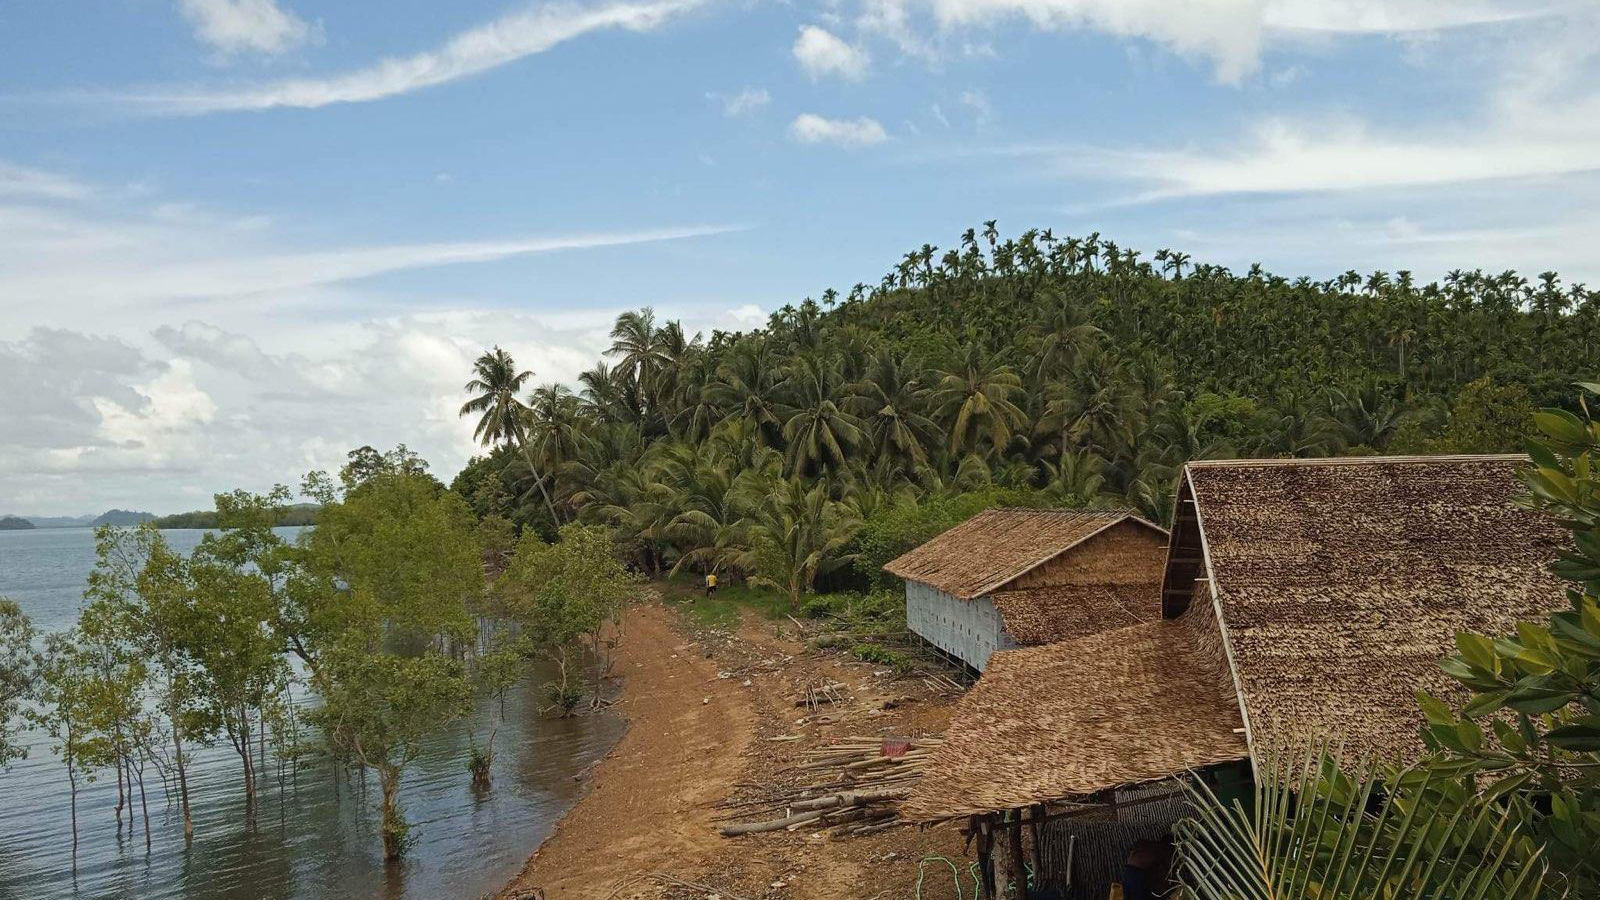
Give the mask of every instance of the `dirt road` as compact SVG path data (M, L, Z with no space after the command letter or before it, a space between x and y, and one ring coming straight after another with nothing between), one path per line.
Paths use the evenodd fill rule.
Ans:
M718 804L771 783L805 751L849 734L941 733L950 713L950 697L924 690L920 679L897 679L894 674L834 652L808 651L787 623L748 617L734 633L687 633L679 612L658 600L628 610L615 658L622 684L615 710L628 720L629 731L594 771L588 793L559 823L555 832L501 896L501 900L532 898L541 890L545 900L716 897L720 900L806 900L913 897L919 862L927 857L961 858L962 844L954 828L896 828L868 837L831 841L820 833L780 832L730 839L719 836L716 824L730 814ZM820 715L796 709L795 696L818 681L848 686L849 699ZM951 885L925 891L924 897L955 896Z
M625 615L615 672L622 677L621 695L613 709L629 720L628 732L596 769L586 797L566 815L506 893L511 896L524 889L540 887L548 900L610 896L628 878L652 872L700 871L722 841L711 824L715 804L728 794L743 754L754 735L754 711L749 697L734 680L717 678L717 665L673 629L674 614L657 601L633 607ZM625 889L614 897L656 896L656 889L642 883L637 891Z

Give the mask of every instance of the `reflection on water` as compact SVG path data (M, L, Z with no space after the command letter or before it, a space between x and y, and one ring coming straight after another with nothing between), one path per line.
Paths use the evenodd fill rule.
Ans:
M142 827L118 835L114 815L115 779L80 786L78 805L80 844L74 869L67 777L44 735L27 735L30 756L0 775L0 900L51 900L55 898L194 898L198 900L286 900L386 898L413 900L471 900L498 888L513 876L581 791L580 774L621 736L621 722L609 714L549 720L538 713L545 673L533 673L506 696L504 723L498 727L492 789L474 792L465 766L472 734L483 740L501 717L498 701L484 701L470 718L433 735L405 775L401 795L414 840L407 862L387 868L380 857L376 782L316 759L279 780L270 758L261 781L257 831L245 833L241 778L237 756L226 746L197 749L190 781L197 838L185 849L177 807L153 770L146 774L154 847L146 853ZM87 528L0 533L0 594L15 599L40 627L53 630L70 626L80 605L84 579L93 564L93 535ZM176 549L192 549L200 531L165 532Z

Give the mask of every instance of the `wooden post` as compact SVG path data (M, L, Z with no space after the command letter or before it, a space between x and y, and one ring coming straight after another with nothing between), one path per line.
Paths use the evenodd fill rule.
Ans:
M994 842L993 838L991 816L974 817L977 831L977 849L980 873L985 895L991 898L997 896L995 890L995 871L993 855Z
M1035 884L1043 884L1044 868L1043 854L1044 834L1044 821L1047 815L1047 809L1046 804L1040 803L1036 807L1029 823L1033 842L1032 850Z
M994 836L993 845L994 890L992 897L996 900L1008 900L1014 890L1015 898L1025 897L1025 875L1022 864L1020 830L1020 819L1004 812L997 825L1002 832Z

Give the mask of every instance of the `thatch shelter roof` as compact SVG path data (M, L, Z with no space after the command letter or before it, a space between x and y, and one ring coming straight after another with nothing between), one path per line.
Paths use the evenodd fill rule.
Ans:
M1214 625L1204 607L1180 620L1157 620L1064 642L1001 652L992 657L987 672L959 702L943 743L928 763L900 814L909 822L929 822L1093 794L1107 789L1158 780L1206 766L1245 758L1248 753L1234 692Z
M962 599L973 599L1000 587L1121 521L1131 520L1165 535L1165 530L1127 511L1102 511L1000 508L984 511L884 565L884 570L897 577L923 583Z
M1454 651L1454 636L1461 630L1500 635L1520 620L1539 620L1564 603L1564 585L1546 569L1570 538L1551 516L1520 506L1522 456L1454 456L1189 463L1182 484L1162 601L1167 616L1215 602L1250 736L1269 726L1321 729L1346 736L1355 746L1395 755L1413 755L1421 749L1416 690L1456 697L1456 684L1437 667L1437 660Z
M1091 584L1057 585L1015 590L1002 590L989 595L1000 615L1007 631L1018 644L1029 646L1051 643L1158 619L1161 614L1159 583L1134 583L1130 584Z

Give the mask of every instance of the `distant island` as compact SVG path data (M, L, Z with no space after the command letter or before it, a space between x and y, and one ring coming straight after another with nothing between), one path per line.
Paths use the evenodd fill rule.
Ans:
M112 509L94 519L90 524L96 526L104 525L127 526L137 525L158 518L152 513L148 512L117 509Z
M15 516L8 515L4 516L0 516L0 530L31 530L37 527L34 523L26 519Z
M218 527L218 516L216 510L201 510L156 517L152 520L157 528L166 529L213 529ZM286 508L283 515L277 523L278 526L300 526L314 524L321 507L316 504L305 503L292 505Z
M46 529L91 527L103 525L130 526L157 519L154 513L119 509L111 509L98 516L87 515L75 516L29 516L7 515L4 519L14 519L29 523L25 526L10 525L0 527L19 528L25 527Z

